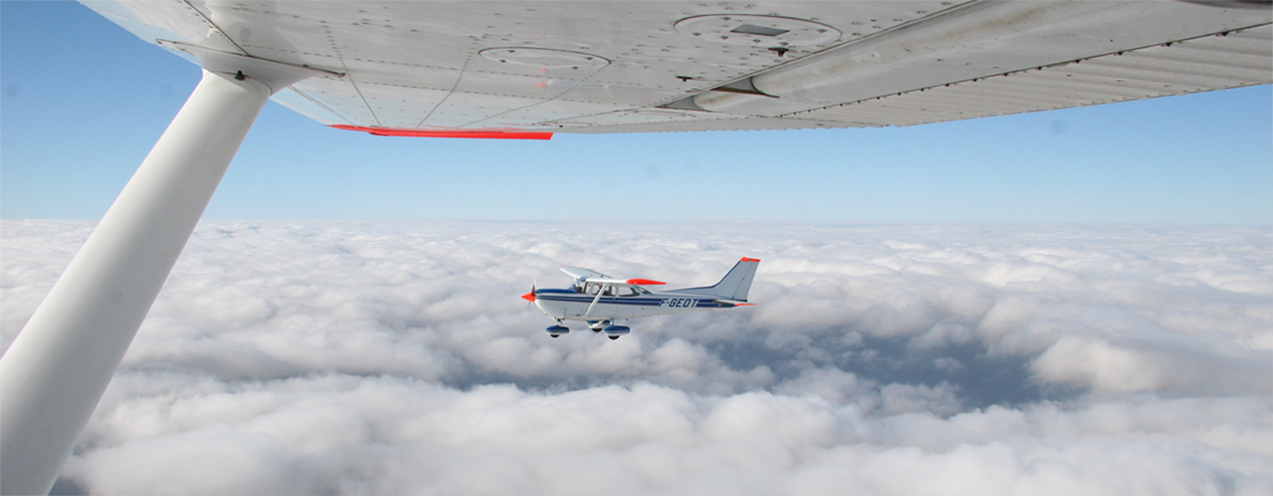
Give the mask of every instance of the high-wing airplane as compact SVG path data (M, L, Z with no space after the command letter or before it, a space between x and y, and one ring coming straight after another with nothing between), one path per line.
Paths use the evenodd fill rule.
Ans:
M612 341L629 333L630 328L615 321L650 316L753 305L747 302L747 296L760 260L744 257L715 285L671 290L651 291L646 286L665 285L663 282L646 279L618 279L587 269L568 267L560 269L576 279L569 289L534 289L521 297L532 302L544 313L558 322L545 330L553 339L571 331L562 323L566 320L584 321L595 332L604 332Z
M467 2L208 0L84 0L84 4L143 39L196 63L203 71L203 79L0 361L0 493L47 494L242 140L268 98L333 128L389 136L546 139L553 134L903 126L1074 107L1273 83L1273 12L1268 1L875 1Z

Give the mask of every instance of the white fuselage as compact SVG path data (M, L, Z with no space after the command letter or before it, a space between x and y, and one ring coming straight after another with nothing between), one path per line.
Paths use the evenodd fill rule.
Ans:
M570 289L542 289L535 291L535 303L538 308L550 317L566 320L593 321L616 320L688 312L716 308L730 308L736 305L716 302L713 296L672 291L664 292L652 292L639 288L618 288L617 294L604 294L598 299L594 288L591 294Z

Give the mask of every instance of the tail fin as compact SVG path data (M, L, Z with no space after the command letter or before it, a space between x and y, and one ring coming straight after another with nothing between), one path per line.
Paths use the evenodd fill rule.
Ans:
M712 286L692 289L694 291L712 295L724 299L739 301L746 301L751 286L760 260L751 258L743 257L718 283Z

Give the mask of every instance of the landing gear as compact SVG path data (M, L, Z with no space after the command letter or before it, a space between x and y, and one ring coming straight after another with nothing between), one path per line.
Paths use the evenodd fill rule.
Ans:
M620 336L628 334L630 332L630 328L626 326L616 325L611 325L604 328L603 330L607 336L612 340L617 340Z
M553 338L557 338L563 334L568 334L570 331L568 327L561 325L561 321L559 320L556 325L551 326L546 329L546 332Z
M616 340L620 337L630 333L630 328L622 325L616 325L610 320L604 320L602 321L587 321L587 325L595 332L600 333L604 332L606 336L612 340ZM557 338L561 335L570 333L570 329L563 325L563 321L559 319L555 325L546 328L546 332L553 338Z

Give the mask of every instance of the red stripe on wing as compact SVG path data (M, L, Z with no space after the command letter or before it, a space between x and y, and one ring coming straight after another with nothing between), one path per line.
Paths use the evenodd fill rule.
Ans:
M378 136L413 137L458 138L485 139L549 140L554 133L548 132L521 132L513 130L488 130L484 131L472 130L430 130L385 128L347 125L331 125L334 129L365 132Z

